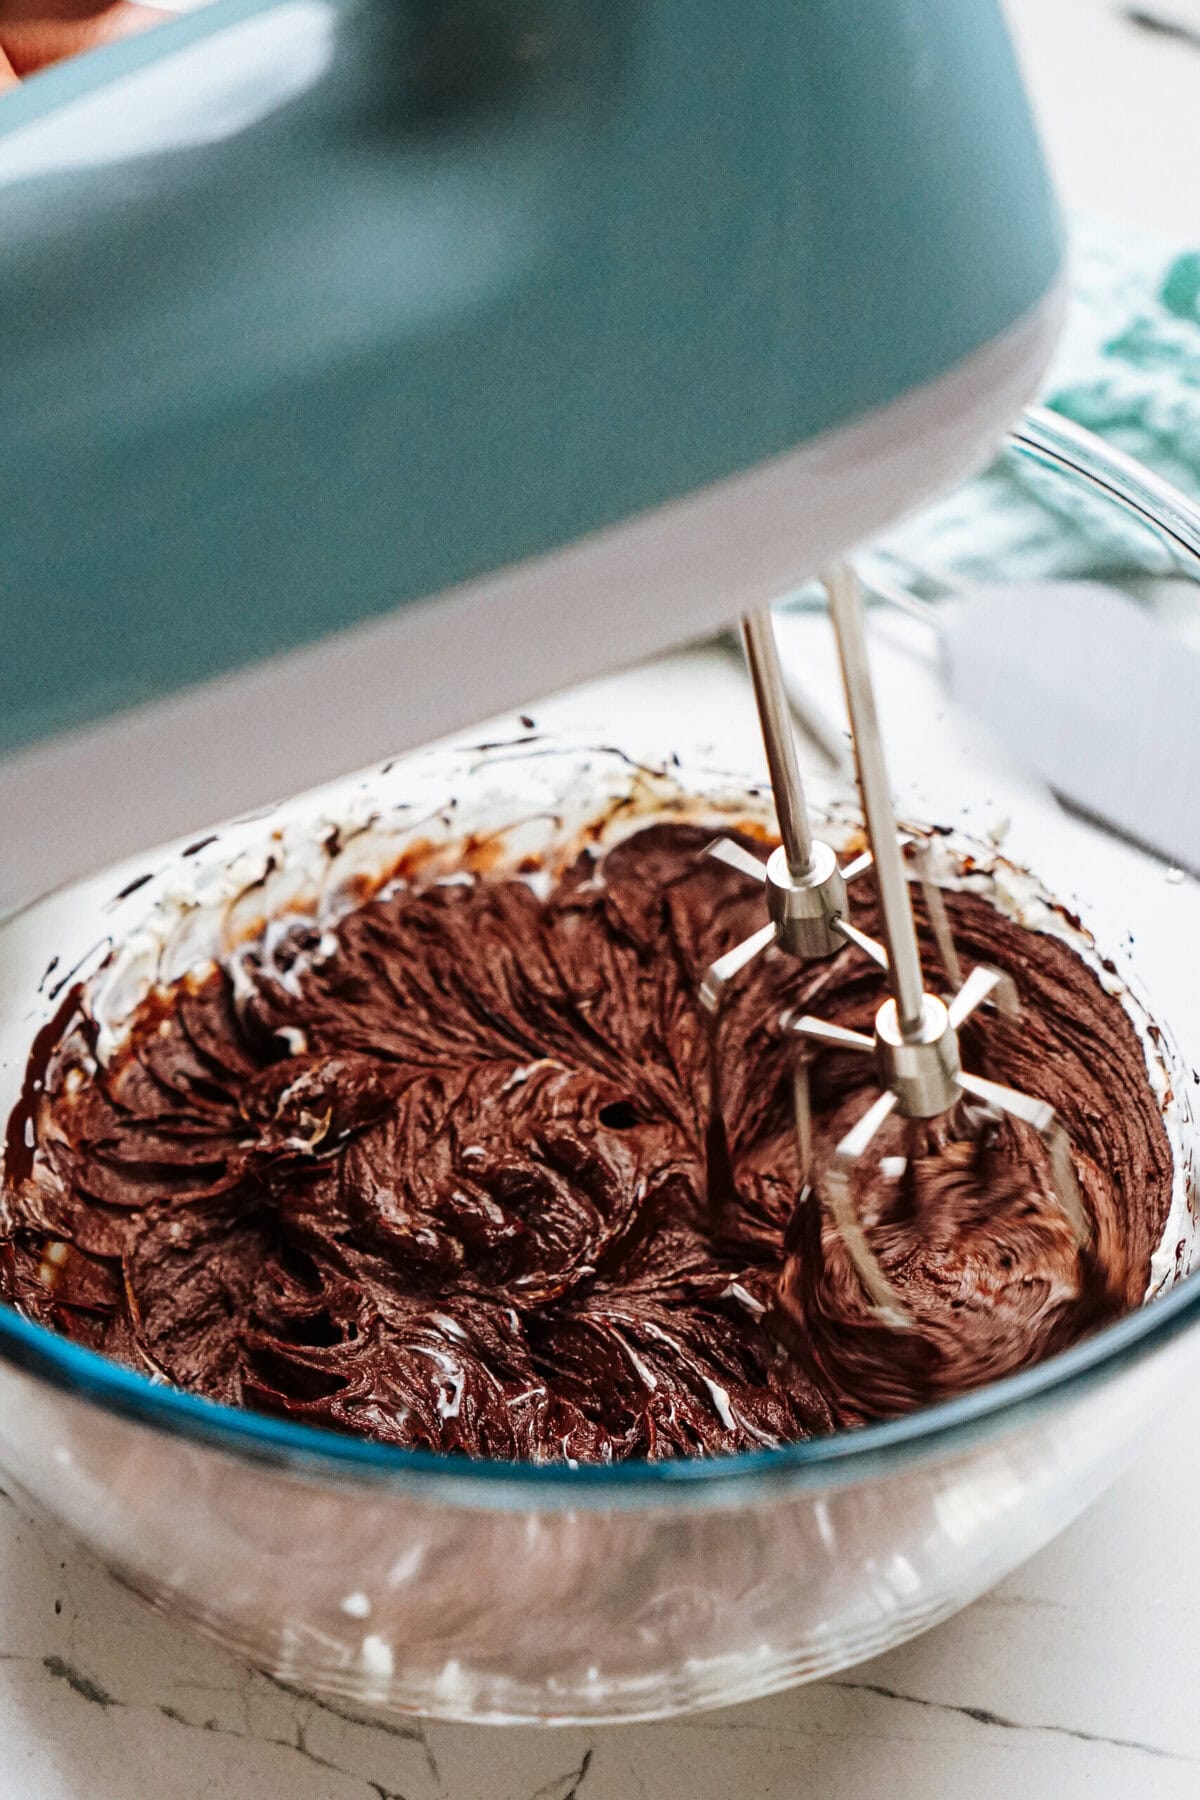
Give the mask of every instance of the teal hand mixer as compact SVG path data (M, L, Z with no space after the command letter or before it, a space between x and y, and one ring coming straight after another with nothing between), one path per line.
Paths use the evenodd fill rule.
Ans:
M871 702L847 550L984 460L1039 379L1059 317L1060 230L1011 52L993 0L612 0L218 0L206 9L39 75L1 99L0 612L0 839L18 892L329 776L743 616L785 846L764 870L768 923L709 976L707 1002L768 942L802 957L866 947L891 982L873 1043L884 1093L838 1157L844 1175L887 1110L925 1119L971 1096L1034 1123L1053 1148L1061 1203L1084 1226L1051 1109L961 1072L954 1029L976 1004L1007 992L1002 976L970 978L949 1009L924 989ZM826 568L889 943L873 946L847 916L846 873L810 834L780 695L767 605ZM837 1219L882 1314L904 1323L844 1200ZM827 1042L820 1021L798 1020L796 1032Z
M39 74L0 99L0 644L0 820L9 898L705 632L766 603L986 457L1038 379L1059 314L1060 229L1009 44L993 0L613 0L216 0L206 8Z

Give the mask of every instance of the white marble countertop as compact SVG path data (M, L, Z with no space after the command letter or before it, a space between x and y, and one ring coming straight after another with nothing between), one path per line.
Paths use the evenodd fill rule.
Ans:
M36 1800L513 1800L756 1800L810 1793L828 1800L1010 1800L1021 1794L1065 1800L1193 1800L1200 1790L1195 1673L1200 1615L1200 1565L1191 1548L1200 1492L1200 1412L1189 1395L1172 1421L1153 1434L1139 1462L1085 1518L998 1589L931 1634L833 1680L734 1709L651 1726L543 1732L369 1722L284 1690L144 1608L51 1526L26 1519L6 1495L0 1506L0 1795ZM1179 232L1200 227L1193 176L1200 132L1200 50L1135 31L1106 0L1008 0L1066 194L1071 204ZM1113 105L1118 80L1128 104Z
M1200 191L1194 179L1200 145L1200 4L1195 0L1141 0L1145 13L1187 25L1195 36L1187 38L1137 26L1128 16L1139 9L1137 0L1002 0L1014 34L1059 189L1070 209L1194 242L1200 234Z

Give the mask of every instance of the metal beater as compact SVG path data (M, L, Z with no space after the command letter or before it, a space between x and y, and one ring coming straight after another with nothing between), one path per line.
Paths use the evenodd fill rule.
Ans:
M769 918L765 925L710 965L701 984L700 1001L709 1016L710 1124L708 1147L708 1187L710 1196L723 1197L733 1190L733 1172L726 1127L719 1049L719 1018L728 983L773 944L801 961L828 957L854 942L878 960L886 957L882 947L856 930L847 917L847 885L872 864L870 849L842 869L831 846L813 837L770 612L765 607L743 617L742 636L764 741L782 843L764 864L734 840L719 838L705 852L764 884ZM805 1168L808 1164L807 1106L800 1087L806 1080L802 1062L796 1059L797 1122Z
M870 848L842 870L829 846L813 838L768 611L747 616L743 632L783 842L764 865L732 840L716 840L708 853L765 884L769 923L712 964L701 986L701 1001L710 1016L713 1130L710 1140L710 1178L732 1185L717 1052L717 1021L727 984L770 945L804 960L831 955L853 943L886 972L890 994L876 1013L873 1037L807 1015L787 1021L788 1030L807 1042L874 1055L882 1091L838 1144L819 1187L866 1291L881 1318L899 1328L911 1322L869 1245L855 1206L854 1183L859 1162L891 1113L924 1121L947 1113L968 1095L992 1117L1005 1114L1034 1128L1047 1150L1055 1194L1081 1245L1090 1236L1064 1127L1050 1104L961 1069L957 1030L987 1001L1012 1017L1019 1011L1015 984L1001 969L980 964L963 980L943 899L925 863L919 874L939 955L954 992L948 1004L925 987L903 853L907 839L897 831L866 649L861 593L853 568L841 564L824 579L842 672L860 795ZM874 862L885 943L857 929L846 916L846 886ZM793 1064L796 1125L807 1194L812 1178L812 1134L806 1060L798 1055Z

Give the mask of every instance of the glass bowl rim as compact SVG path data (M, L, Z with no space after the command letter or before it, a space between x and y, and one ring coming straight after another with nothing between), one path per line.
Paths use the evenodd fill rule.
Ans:
M727 1456L572 1466L468 1458L407 1449L220 1404L153 1381L25 1318L7 1303L0 1303L0 1360L58 1390L144 1427L308 1476L345 1476L367 1483L450 1491L451 1503L500 1504L516 1489L523 1504L599 1504L724 1496L733 1488L828 1484L832 1479L863 1480L914 1452L948 1455L981 1435L1019 1421L1044 1402L1073 1398L1165 1346L1200 1320L1199 1269L1157 1298L1050 1359L978 1389L898 1417L791 1444ZM1200 511L1171 486L1072 422L1039 410L1029 410L1009 435L1008 446L1077 477L1146 522L1193 572L1200 576Z

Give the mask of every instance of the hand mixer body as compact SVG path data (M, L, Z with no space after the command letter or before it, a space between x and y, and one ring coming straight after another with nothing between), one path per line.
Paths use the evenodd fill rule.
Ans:
M0 102L0 220L5 343L0 363L1 749L10 751L0 823L27 892L68 871L51 845L76 841L68 794L86 788L90 861L314 780L598 669L676 643L769 599L984 455L1035 381L1053 337L1060 247L1055 213L1004 30L991 0L805 0L622 0L598 9L578 1L218 0L209 8L37 76ZM162 697L205 681L182 714ZM131 820L128 784L154 790ZM47 796L67 809L45 830Z

